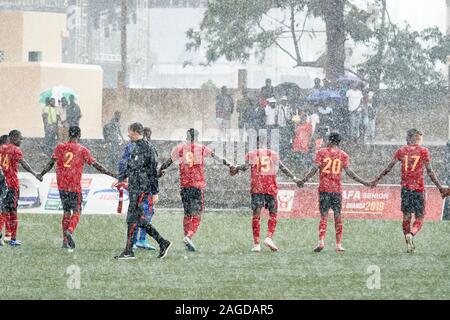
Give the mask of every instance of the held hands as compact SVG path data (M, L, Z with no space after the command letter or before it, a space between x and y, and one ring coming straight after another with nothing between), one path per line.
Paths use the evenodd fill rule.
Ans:
M450 188L448 187L446 188L442 188L439 190L443 199L445 199L445 198L450 196Z
M156 177L160 178L162 177L166 174L166 170L163 170L159 169L158 172L158 176Z
M43 182L43 176L40 172L39 174L34 173L34 175L38 181Z
M239 170L238 170L237 166L231 166L230 169L230 175L232 176L236 176L234 175L238 174Z
M304 180L300 179L296 179L295 182L298 188L303 188L305 183Z
M152 196L152 200L153 204L154 204L158 203L159 199L159 195L157 194Z

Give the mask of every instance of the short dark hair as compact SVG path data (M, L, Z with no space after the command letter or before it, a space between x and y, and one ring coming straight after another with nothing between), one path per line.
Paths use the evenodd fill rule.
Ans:
M76 126L73 126L69 128L69 138L80 138L81 136L81 131L80 127Z
M142 124L138 122L134 123L129 126L129 130L131 130L133 132L137 133L141 135L144 133L144 128Z
M8 136L9 136L10 139L14 139L19 137L21 134L22 133L18 130L14 130L10 131Z
M4 135L0 136L0 145L4 145L3 144L7 143L8 139L8 135Z
M144 136L150 136L152 135L152 131L150 127L145 127L144 130Z
M422 132L414 128L407 130L407 138L406 136L407 142L410 142L413 137L417 135L421 136L423 135Z
M340 134L336 132L332 132L328 137L328 142L334 145L338 146L342 140L342 138Z
M199 131L193 128L190 128L187 132L187 140L189 141L193 141L197 140L197 139L199 135Z

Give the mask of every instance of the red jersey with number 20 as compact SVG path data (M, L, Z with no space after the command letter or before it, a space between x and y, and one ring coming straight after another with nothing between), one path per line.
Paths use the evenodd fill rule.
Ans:
M19 161L23 159L23 154L19 147L15 145L11 144L6 144L0 147L0 165L3 171L8 189L15 190L19 190L20 186L18 176L18 165Z
M279 155L275 151L268 149L257 149L247 153L245 160L251 165L251 194L268 194L277 197L278 190L276 177L279 159Z
M424 167L423 164L430 162L430 156L429 151L427 148L417 145L406 145L401 148L395 152L394 157L402 163L402 178L401 185L409 190L421 192L425 191L424 190L424 180L423 171Z
M185 143L176 147L172 152L171 157L172 161L179 161L180 184L181 188L196 188L201 190L206 187L205 175L204 171L205 165L205 157L210 157L213 152L211 149L203 145L195 143Z
M96 161L92 156L90 152L87 148L76 142L68 141L70 142L61 143L56 147L52 158L56 160L56 173L58 189L70 192L82 192L81 183L83 168L85 163L92 165Z
M334 149L330 147L320 149L316 154L315 163L319 167L320 173L319 192L338 193L342 193L342 169L345 169L349 167L349 156L345 152L340 149Z

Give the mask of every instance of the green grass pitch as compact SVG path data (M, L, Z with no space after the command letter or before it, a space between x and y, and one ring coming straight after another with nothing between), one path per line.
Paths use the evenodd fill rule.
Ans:
M0 296L3 299L265 299L450 299L450 224L445 222L426 222L416 241L416 254L407 254L401 230L401 222L345 220L343 246L348 250L340 255L334 252L334 224L330 219L325 250L319 254L311 252L317 242L318 219L280 219L274 239L281 252L275 253L264 247L262 253L251 253L252 239L250 213L205 213L199 230L194 240L198 250L194 253L186 252L183 245L182 214L164 212L159 210L153 222L163 236L173 241L173 246L165 260L157 260L157 252L136 251L137 261L114 261L112 257L123 249L125 238L125 216L84 215L75 234L77 249L73 254L61 249L60 215L32 215L20 214L19 239L25 244L20 248L0 247ZM71 289L69 272L73 266L80 271L80 289ZM377 274L373 270L379 270L379 289L369 285ZM264 236L267 228L267 219L262 219L261 235Z

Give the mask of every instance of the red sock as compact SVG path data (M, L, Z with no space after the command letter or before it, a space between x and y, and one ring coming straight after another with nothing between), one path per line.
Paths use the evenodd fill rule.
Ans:
M69 227L70 223L70 217L72 216L65 214L63 214L62 224L62 228L63 236L64 241L67 241L67 239L65 235L64 236L65 231L67 231Z
M411 234L415 236L421 229L423 225L423 218L416 218L414 222L412 227Z
M11 214L7 213L4 217L5 227L6 233L5 231L5 236L7 237L11 237L12 232L11 221Z
M277 214L275 213L270 213L270 216L268 222L268 227L267 236L268 238L272 238L273 234L275 233L277 222Z
M410 233L411 231L411 218L410 216L407 218L403 217L403 224L402 222L403 231L404 235L406 235Z
M4 220L4 216L1 212L0 215L0 232L1 234L3 230Z
M80 219L80 213L74 213L70 218L70 222L68 230L72 235L77 226Z
M186 215L185 214L183 221L184 235L187 237L191 229L191 224L192 216Z
M343 227L342 223L342 219L339 215L339 217L335 217L335 221L336 239L336 244L341 244L342 240Z
M326 236L327 226L328 217L326 216L322 216L319 225L319 240L323 241L324 240Z
M200 225L201 220L201 216L199 215L193 215L192 218L192 233L190 237L191 239L194 236L198 229Z
M12 240L16 240L17 233L18 227L18 218L17 213L10 213L9 217L9 221L11 233L11 238Z
M261 243L260 242L260 216L254 215L252 219L252 226L254 243L257 244Z

